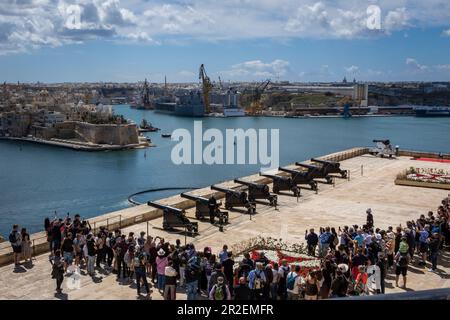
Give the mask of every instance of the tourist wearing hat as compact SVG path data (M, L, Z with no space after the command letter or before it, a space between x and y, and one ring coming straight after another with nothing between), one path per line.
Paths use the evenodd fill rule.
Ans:
M337 266L336 275L331 285L330 296L330 298L345 297L347 296L348 286L349 286L349 282L345 274L347 274L349 270L349 266L347 264L343 263Z
M214 270L211 275L211 277L208 284L208 292L211 292L212 289L215 284L217 284L217 280L219 277L223 277L226 283L227 284L228 284L228 280L222 270L222 266L223 267L221 263L216 263Z
M161 294L164 289L165 283L165 269L168 264L168 258L164 249L160 248L157 253L156 261L157 275L157 287Z

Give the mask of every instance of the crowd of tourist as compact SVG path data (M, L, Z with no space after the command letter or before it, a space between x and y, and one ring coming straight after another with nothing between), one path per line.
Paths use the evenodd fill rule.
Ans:
M305 232L305 237L308 255L320 258L320 268L312 269L305 275L301 267L284 260L278 262L270 261L262 252L255 261L248 252L243 259L235 264L234 255L226 245L215 255L208 246L199 250L192 244L182 245L180 240L170 244L164 238L148 236L144 231L137 235L132 232L125 234L120 230L111 231L102 226L94 233L88 222L76 215L73 220L69 216L64 219L46 220L45 225L51 252L52 276L56 281L59 293L66 273L73 272L73 265L85 270L92 277L100 270L115 274L118 280L136 284L137 295L141 295L141 288L149 297L151 284L167 300L177 299L177 289L185 290L188 300L203 298L214 300L274 300L323 299L353 295L381 294L385 292L386 275L395 273L395 284L402 287L406 288L408 268L414 259L424 268L430 262L429 272L435 272L438 267L438 258L441 250L450 248L449 203L446 198L435 213L431 212L403 225L381 229L376 227L372 210L368 208L365 224L335 228L321 227L317 234L313 228ZM31 259L29 236L23 228L21 233L15 224L9 238L15 254L15 262L19 263L21 253L27 253L26 258Z

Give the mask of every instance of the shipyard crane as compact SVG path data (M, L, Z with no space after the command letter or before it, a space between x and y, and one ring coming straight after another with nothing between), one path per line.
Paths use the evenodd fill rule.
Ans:
M205 114L209 114L210 112L210 102L209 95L211 91L213 86L211 82L209 77L207 75L205 69L204 64L201 64L199 72L199 77L202 81L202 85L203 97L205 109Z
M262 95L266 89L270 82L270 79L267 79L267 80L260 84L254 89L252 94L250 107L248 113L251 115L256 115L261 114L262 109L261 102Z

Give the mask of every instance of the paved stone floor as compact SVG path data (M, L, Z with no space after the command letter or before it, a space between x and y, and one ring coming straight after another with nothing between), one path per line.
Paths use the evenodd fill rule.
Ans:
M376 226L381 227L404 225L407 220L416 219L421 214L431 210L435 211L440 201L450 193L445 190L400 186L394 185L394 179L399 172L412 166L426 168L442 168L449 171L450 165L443 163L413 161L406 157L395 159L381 159L367 155L350 159L342 162L342 167L351 170L351 180L336 179L336 186L319 184L319 194L306 190L302 190L302 197L298 200L288 195L279 196L279 205L277 209L262 205L257 205L257 214L250 216L234 211L230 213L230 224L226 226L223 234L215 227L206 222L199 222L199 236L193 238L187 237L186 241L195 243L198 249L207 245L218 251L225 242L230 246L259 235L264 236L280 237L291 243L303 241L305 230L313 227L318 230L320 226L340 226L357 224L362 225L365 221L365 210L370 207L373 211ZM35 258L32 266L24 264L16 270L11 265L0 268L0 299L137 299L135 285L117 282L115 275L106 275L97 270L97 276L93 278L85 275L81 277L81 289L70 290L65 287L63 295L54 295L55 284L50 275L51 268L48 262L48 253ZM450 253L443 253L439 258L438 272L432 273L428 271L429 265L421 268L414 263L410 266L408 274L408 290L420 290L436 288L450 287ZM148 234L162 236L171 242L178 238L184 242L184 235L179 232L168 233L161 229L162 217L146 223L138 224L124 229L125 232L133 231L137 233L148 230ZM394 277L391 272L387 278L387 293L405 291L395 287ZM151 295L150 299L161 299L161 296L155 288ZM178 299L185 299L185 294L180 292ZM188 210L188 216L193 216L193 210Z

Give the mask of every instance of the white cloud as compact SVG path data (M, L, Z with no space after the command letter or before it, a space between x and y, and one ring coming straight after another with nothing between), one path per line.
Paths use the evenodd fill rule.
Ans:
M363 3L359 0L230 0L154 0L150 1L134 0L1 0L0 13L0 53L17 52L45 46L58 46L70 43L77 43L100 38L118 41L128 40L153 44L192 41L192 39L212 41L264 38L282 39L291 38L350 38L387 35L394 31L401 30L405 31L413 27L437 27L448 28L450 19L450 1L446 0L379 0L375 2L381 9L381 20L382 30L369 30L366 23L368 3ZM68 28L68 6L79 6L81 13L79 28ZM442 33L450 36L450 29Z
M450 36L450 29L446 29L448 30L444 30L443 33L444 36Z
M233 65L230 70L222 71L221 70L220 74L230 77L235 78L247 79L262 78L273 78L285 76L289 71L289 62L281 59L277 59L273 61L266 63L260 60L256 60L248 61L241 63Z
M344 68L346 69L344 70L349 74L353 74L353 75L358 73L359 71L359 67L354 65L353 65L349 67Z
M406 65L410 66L411 67L415 70L421 71L428 70L428 66L420 64L416 59L412 58L407 58L406 61Z

